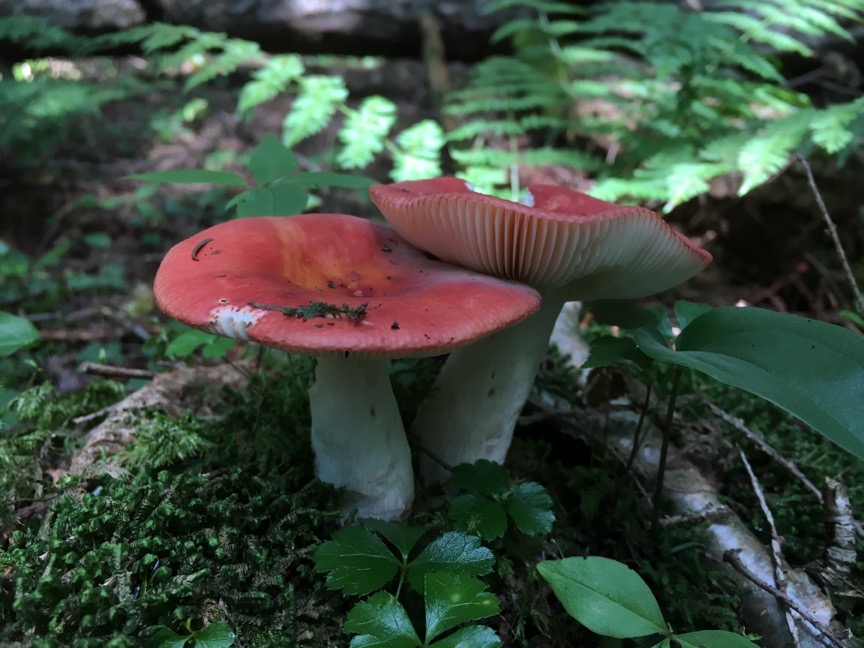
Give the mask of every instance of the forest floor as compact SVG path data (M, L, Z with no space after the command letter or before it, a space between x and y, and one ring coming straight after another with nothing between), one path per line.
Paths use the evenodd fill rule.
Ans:
M138 100L109 104L100 119L85 121L44 164L25 168L4 161L8 181L0 202L0 309L27 316L40 330L39 345L0 361L5 446L0 452L0 483L6 496L0 530L0 645L139 645L163 625L179 633L227 620L237 635L236 646L346 645L340 625L351 602L325 588L323 576L313 572L311 554L339 526L335 492L313 479L305 394L311 379L310 361L241 346L192 348L181 358L166 351L185 330L153 309L151 285L158 264L169 246L222 219L228 191L146 185L123 178L142 171L211 166L233 169L265 133L278 134L288 104L277 98L243 121L233 113L237 90L226 83L202 92L208 110L184 120L185 97L169 84ZM644 377L622 367L584 374L553 352L542 369L506 466L513 478L537 481L552 495L557 522L548 538L504 538L493 588L501 600L501 615L487 622L509 646L595 645L598 640L566 615L532 568L543 557L601 555L623 561L645 577L674 629L743 629L748 588L729 566L709 559L711 510L682 512L667 502L659 529L651 526L652 467L626 466L606 427L592 433L592 417L624 421L647 401L649 418L661 426L672 381L671 370L654 371L649 395ZM824 589L836 609L835 625L864 637L864 568L861 531L843 547L854 552L837 562L837 490L822 491L827 478L848 489L853 517L864 518L864 467L778 409L752 396L687 372L682 380L673 434L676 461L693 467L723 505L767 548L773 534L759 496L772 511L791 579L803 574ZM678 298L719 306L745 303L843 324L838 314L848 299L842 272L800 168L796 165L742 201L716 185L714 195L679 207L669 219L711 251L716 261L701 277L647 302L670 307ZM345 76L356 95L381 93L397 101L406 124L434 114L419 63L399 62L377 69L351 68ZM853 170L816 165L817 180L853 254L864 249L858 206L864 188ZM436 360L396 362L392 376L407 421L430 383ZM374 208L360 191L324 190L318 211L375 216ZM420 496L413 521L445 529L440 496ZM311 169L334 142L326 132L296 149L302 163ZM525 179L569 179L565 168L522 169ZM576 313L575 324L589 337L596 331L587 315ZM386 182L386 161L363 172ZM115 406L140 388L145 390L127 411ZM751 479L741 456L748 458L759 480ZM393 79L418 79L397 89ZM666 484L682 493L693 484Z

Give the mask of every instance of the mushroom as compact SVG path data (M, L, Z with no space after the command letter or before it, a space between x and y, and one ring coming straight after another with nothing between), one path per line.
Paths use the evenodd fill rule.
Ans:
M220 223L174 246L162 261L154 282L154 298L160 309L170 316L200 330L317 357L315 382L309 393L316 476L346 490L345 512L357 507L360 517L398 518L412 501L414 483L409 448L389 379L388 358L438 355L520 321L539 309L540 295L528 286L483 275L430 259L386 226L353 216L338 214L308 214L288 217L256 217Z
M445 177L372 186L370 197L396 231L413 244L443 260L496 276L524 282L540 290L544 302L539 312L522 323L452 352L439 375L432 392L419 410L413 429L423 446L452 465L484 458L503 463L517 419L528 395L556 319L565 301L634 298L646 296L676 285L695 275L711 261L711 255L671 228L656 213L640 207L618 206L575 191L551 185L529 185L525 204L480 194L459 178ZM428 480L444 481L448 474L428 459L421 466Z

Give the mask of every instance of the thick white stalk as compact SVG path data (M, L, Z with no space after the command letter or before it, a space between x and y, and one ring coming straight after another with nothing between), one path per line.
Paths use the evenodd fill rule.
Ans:
M390 384L387 359L361 359L328 356L318 358L315 383L309 392L312 421L311 441L315 457L316 474L321 480L347 489L343 507L346 513L356 508L360 518L373 517L389 520L397 519L413 501L413 476L410 451L399 411Z
M503 463L512 438L517 419L528 396L540 364L547 350L551 332L562 305L560 301L545 301L540 310L523 322L453 351L445 363L429 395L420 407L412 430L425 449L451 466L486 459ZM427 483L440 483L449 479L449 472L425 454L421 452L420 469Z

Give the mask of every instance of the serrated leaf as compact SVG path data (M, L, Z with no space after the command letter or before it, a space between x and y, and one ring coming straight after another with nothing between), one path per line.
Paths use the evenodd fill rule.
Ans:
M187 635L180 635L165 626L160 626L149 636L148 645L152 648L184 648L187 642L191 637Z
M568 613L594 633L616 638L632 638L666 632L666 625L656 600L648 587L638 574L622 563L602 557L572 557L560 560L540 562L537 567L539 573L550 585L553 591Z
M858 457L864 459L864 418L861 414L864 395L864 340L847 329L815 320L754 308L723 307L714 309L694 319L676 339L676 350L671 350L657 331L647 326L633 332L637 344L643 352L655 359L696 369L722 382L754 393L796 416L835 443Z
M326 584L329 589L341 589L346 594L354 594L363 595L381 588L397 574L400 564L396 556L374 532L362 526L354 526L341 529L333 534L333 539L322 544L316 551L313 557L316 573L327 573Z
M398 549L402 556L403 560L407 560L409 554L425 531L424 527L414 527L407 525L370 518L363 520L363 525L377 532L390 542Z
M248 164L249 172L258 183L263 185L274 181L295 171L298 167L298 162L294 154L276 137L272 135L265 135L253 151Z
M417 648L421 643L405 610L394 596L386 592L379 592L368 599L355 605L348 613L344 626L345 631L358 634L350 642L351 648Z
M220 621L209 625L194 635L195 644L195 648L229 648L235 644L236 636L226 621Z
M391 101L379 96L371 96L364 99L358 109L350 112L338 134L339 141L343 144L336 157L337 163L341 168L363 168L372 162L376 154L383 150L385 138L396 120L396 105Z
M708 630L674 635L674 639L681 648L758 648L758 645L752 642L742 635L730 632L717 630Z
M246 182L242 177L230 172L202 169L184 169L142 173L125 176L126 179L176 184L210 184L224 186L246 186Z
M481 581L473 577L446 571L426 573L424 592L426 639L427 644L444 632L461 624L494 615L499 612L499 601L493 594L485 591L486 585Z
M502 644L500 639L490 627L473 625L462 628L442 639L431 644L435 648L499 648Z
M480 545L480 538L461 532L448 532L433 541L409 565L407 579L412 588L419 592L423 590L425 575L430 572L448 570L456 573L477 576L485 574L491 571L495 558L489 549Z
M39 333L35 326L27 319L4 312L0 312L0 357L8 356L17 351L37 341L39 337Z
M342 79L338 77L328 76L307 76L302 78L299 92L283 122L283 142L290 147L306 138L323 130L332 119L338 107L348 97L348 91Z
M471 491L489 497L494 497L502 494L509 488L509 475L501 464L486 459L482 459L472 464L461 464L454 467L452 473L454 484L464 490Z
M551 510L553 503L551 498L543 487L535 482L523 482L515 485L504 501L504 507L518 528L528 536L551 532L552 527L555 517Z
M448 515L454 523L456 529L479 535L482 539L487 541L504 535L507 527L507 518L504 508L497 502L475 494L463 494L453 499L448 508Z

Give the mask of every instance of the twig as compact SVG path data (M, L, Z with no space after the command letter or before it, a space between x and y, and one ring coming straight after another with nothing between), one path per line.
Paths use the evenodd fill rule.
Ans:
M774 460L788 471L815 495L820 504L824 502L821 490L814 485L800 470L795 464L781 455L759 435L748 428L741 419L735 417L709 402L704 402L713 414L740 432L754 443Z
M739 550L731 549L723 553L723 560L730 564L741 574L756 586L782 601L816 629L832 644L840 648L847 648L845 643L834 633L806 610L799 605L786 594L770 584L763 581L749 571L738 556Z
M814 179L810 165L802 155L797 155L798 160L803 166L805 170L810 188L814 195L817 205L826 224L833 241L837 253L840 259L849 282L854 294L857 309L860 314L864 315L864 297L861 292L849 263L844 249L841 243L837 229L825 205Z
M155 376L154 372L143 369L122 367L89 362L83 362L79 367L80 372L93 375L97 375L115 378L141 378L150 379Z
M762 487L742 449L739 446L738 451L750 479L753 489L770 529L771 535L771 556L774 569L774 578L777 589L782 592L786 598L781 599L784 603L788 600L787 587L787 578L782 565L782 540L777 530L771 510L764 495ZM786 616L787 626L790 632L793 645L797 648L801 645L795 621L787 605Z
M662 438L654 495L652 499L653 507L651 529L655 534L659 526L660 516L660 505L663 492L663 485L669 444L671 436L673 418L678 389L683 371L682 367L676 366L673 380L673 384L668 403L665 422L663 427Z

